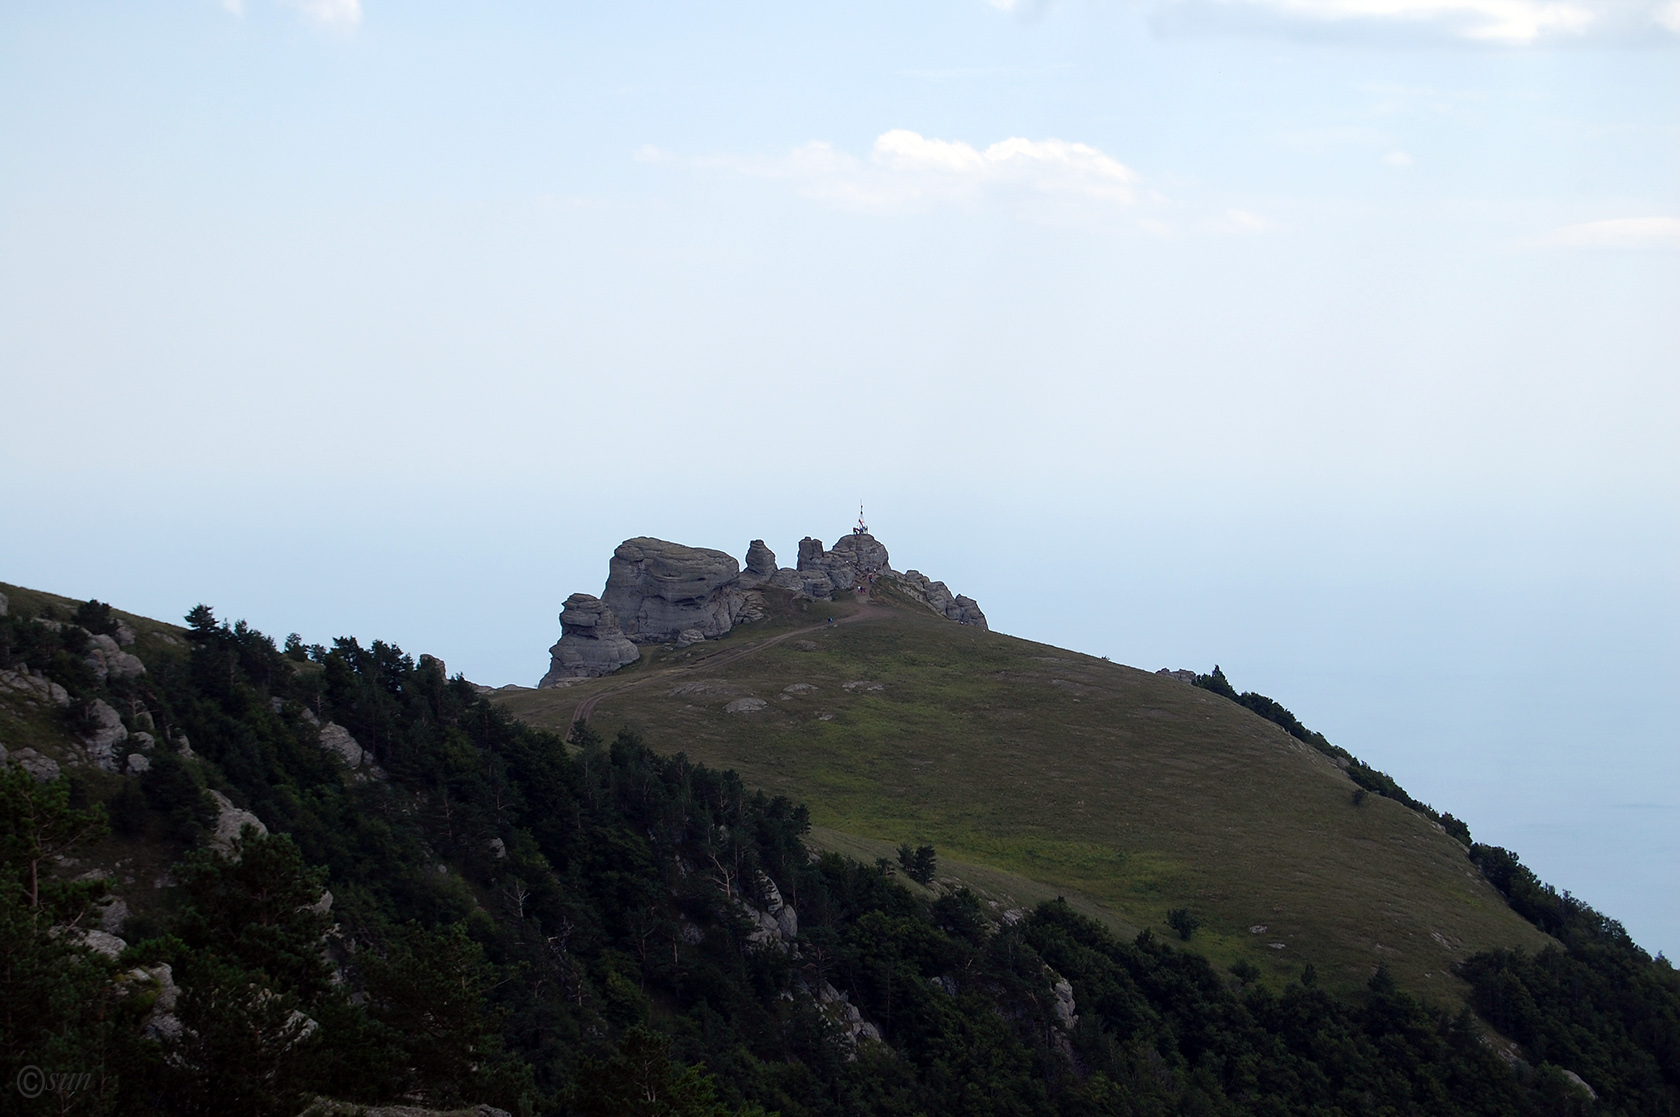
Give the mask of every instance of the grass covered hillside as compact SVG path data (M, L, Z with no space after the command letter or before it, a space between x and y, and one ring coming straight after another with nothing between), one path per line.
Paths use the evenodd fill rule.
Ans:
M879 589L870 604L779 601L770 618L698 647L645 650L642 662L610 676L559 689L500 691L501 705L529 723L564 731L581 711L600 732L631 726L652 748L738 771L746 783L808 804L817 840L864 860L905 843L937 847L941 876L960 880L1005 908L1061 894L1124 933L1147 927L1168 935L1168 914L1182 907L1198 924L1190 945L1222 964L1249 963L1276 979L1296 977L1310 964L1329 988L1356 989L1383 963L1405 989L1449 1002L1464 995L1452 963L1493 947L1540 949L1549 940L1511 909L1466 857L1466 847L1422 814L1378 794L1363 796L1333 759L1234 702L1173 678L949 621Z

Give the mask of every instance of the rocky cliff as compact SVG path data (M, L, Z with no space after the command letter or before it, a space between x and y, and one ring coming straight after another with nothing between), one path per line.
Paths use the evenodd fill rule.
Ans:
M861 589L885 579L936 613L964 624L988 627L977 603L914 571L902 573L891 570L887 548L868 533L853 532L826 549L821 540L809 536L800 542L796 568L777 568L775 553L760 539L749 543L744 570L728 553L646 537L628 539L614 550L602 598L580 593L567 598L561 617L562 637L551 649L551 665L538 687L564 686L569 680L606 675L639 658L636 644L690 644L724 635L736 626L764 618L762 587L772 587L820 601Z

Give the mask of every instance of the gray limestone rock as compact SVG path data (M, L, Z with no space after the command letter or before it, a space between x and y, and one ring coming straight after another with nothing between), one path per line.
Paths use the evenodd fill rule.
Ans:
M68 706L69 702L68 692L60 685L40 675L21 670L15 671L5 670L0 672L0 687L18 692L61 708Z
M9 615L9 600L4 593L0 593L0 616L5 616Z
M106 634L91 634L89 654L86 660L102 683L112 679L126 679L145 674L145 666L137 656L122 650L117 640Z
M1193 685L1197 676L1196 672L1184 669L1171 669L1163 668L1158 670L1156 674L1169 677L1181 682Z
M118 771L120 766L117 760L119 753L117 746L127 741L129 733L117 711L104 701L96 699L88 709L88 720L92 728L82 739L90 760L99 767L107 771Z
M210 790L206 792L212 799L219 811L210 840L211 847L222 854L230 853L245 824L253 826L258 834L266 836L268 832L266 826L251 812L238 808L221 792Z
M11 752L8 758L10 762L21 768L39 781L47 782L57 778L60 774L60 767L56 761L41 754L32 748L24 747Z
M743 697L727 703L724 708L725 712L730 714L753 713L765 710L768 704L765 700L755 697Z
M565 685L562 680L603 676L637 660L640 654L634 643L625 635L614 611L593 595L577 593L567 598L559 618L563 636L551 649L551 667L537 686L542 689Z
M891 575L899 590L907 596L924 604L931 610L950 619L984 629L988 628L986 618L972 598L952 594L944 582L932 580L914 569Z
M125 900L119 897L112 896L99 910L99 929L112 934L120 934L125 923L130 915L130 910Z
M822 573L828 577L834 590L849 591L856 585L856 571L848 556L832 554L826 551L821 541L812 537L806 537L800 541L797 569L802 572Z
M831 600L834 592L834 584L827 574L820 570L797 570L782 567L772 578L770 584L776 587L788 590L797 595L820 600Z
M148 771L151 765L150 759L142 753L131 753L126 757L125 770L129 775L139 775Z
M745 567L741 575L741 585L746 586L760 585L770 580L777 572L775 554L765 544L763 540L755 539L750 542L746 557Z
M329 720L321 726L319 733L319 741L322 748L340 757L346 767L353 770L360 767L366 757L363 749L352 735L343 727Z
M679 648L687 647L705 641L705 636L700 630L691 628L683 631L677 636L676 645Z
M737 561L721 551L691 547L648 537L628 539L615 550L602 600L618 618L627 636L636 643L660 643L670 641L686 629L698 629L707 639L723 635L731 629L746 602Z

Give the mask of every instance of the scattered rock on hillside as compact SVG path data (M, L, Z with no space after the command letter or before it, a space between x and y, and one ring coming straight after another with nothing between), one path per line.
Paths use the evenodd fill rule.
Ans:
M675 639L683 630L696 629L709 639L726 634L736 622L747 602L736 559L720 551L691 547L648 537L628 539L615 550L602 600L619 619L626 636L636 643L661 643Z
M0 688L9 689L61 708L69 706L68 692L60 685L40 675L22 671L0 670Z
M111 679L133 678L145 674L146 668L138 657L122 650L117 640L106 634L90 634L90 649L86 661L93 669L100 682L104 683Z
M218 814L210 841L211 848L225 854L232 850L234 841L239 837L245 824L253 825L258 834L265 836L269 833L264 823L252 813L237 807L220 791L210 790L206 793L212 798L218 809Z
M89 758L95 765L107 771L117 771L119 767L116 758L118 754L117 746L128 739L129 733L117 711L104 701L96 699L88 708L88 720L92 729L82 738Z
M41 754L32 748L24 747L11 752L7 759L41 782L47 782L57 778L60 774L60 767L56 761Z
M142 753L131 753L126 756L124 771L131 775L141 775L148 771L151 765L150 759Z
M9 600L4 593L0 593L0 616L5 616L9 615Z
M1184 669L1171 669L1163 668L1156 671L1157 675L1165 676L1185 683L1193 685L1197 676L1196 672Z
M762 699L754 697L744 697L730 702L724 708L726 713L735 714L759 712L767 708L768 703Z
M691 628L683 631L677 637L676 644L677 648L685 648L704 641L705 637L701 630Z
M561 685L563 679L600 677L638 660L640 654L634 643L626 636L614 611L593 595L577 593L567 598L559 618L563 636L551 649L551 667L539 683L538 688L550 688Z
M329 721L320 726L319 741L322 748L338 756L347 768L355 769L361 766L365 758L365 752L353 736L342 725Z

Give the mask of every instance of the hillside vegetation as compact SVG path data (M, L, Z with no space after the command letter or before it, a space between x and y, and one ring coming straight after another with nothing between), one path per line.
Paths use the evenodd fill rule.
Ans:
M1354 988L1330 989L1310 963L1288 980L1243 958L1218 966L1201 953L1209 909L1172 908L1167 919L1189 942L1148 926L1134 935L1055 897L1011 909L1012 889L1048 887L1005 868L957 867L991 895L962 887L930 842L889 842L813 827L808 806L620 730L609 741L585 725L562 737L514 719L466 680L382 642L284 643L197 606L182 628L5 586L12 608L0 626L0 1077L2 1113L352 1115L421 1117L415 1106L603 1117L925 1117L1138 1117L1174 1114L1680 1114L1680 981L1597 912L1540 884L1507 850L1470 851L1513 910L1555 935L1563 946L1478 952L1462 964L1476 1009L1521 1042L1492 1038L1468 1009L1447 1010L1405 991L1382 963ZM807 657L798 603L783 600L762 644L729 640L595 684L580 706L654 686L712 698L719 684L702 676L782 647ZM839 635L889 632L891 612L837 612ZM863 682L864 699L897 684Z
M1384 964L1403 988L1447 1002L1462 998L1452 963L1489 948L1543 948L1547 938L1514 913L1467 859L1465 847L1430 819L1387 797L1364 795L1331 757L1236 703L1178 680L997 633L956 625L878 592L878 604L828 625L828 604L786 605L769 627L749 626L701 649L651 650L631 672L555 690L499 692L503 707L532 724L565 731L582 701L600 694L590 716L598 728L632 727L652 746L736 770L750 784L809 804L816 826L877 843L932 843L955 879L966 866L1012 874L1088 902L1116 929L1165 928L1169 912L1183 907L1200 922L1194 946L1220 962L1247 961L1280 981L1312 965L1329 988L1358 989ZM742 656L739 650L814 622L816 628ZM727 712L730 703L754 696L767 704L756 712ZM1007 882L975 880L976 890L1008 893Z

